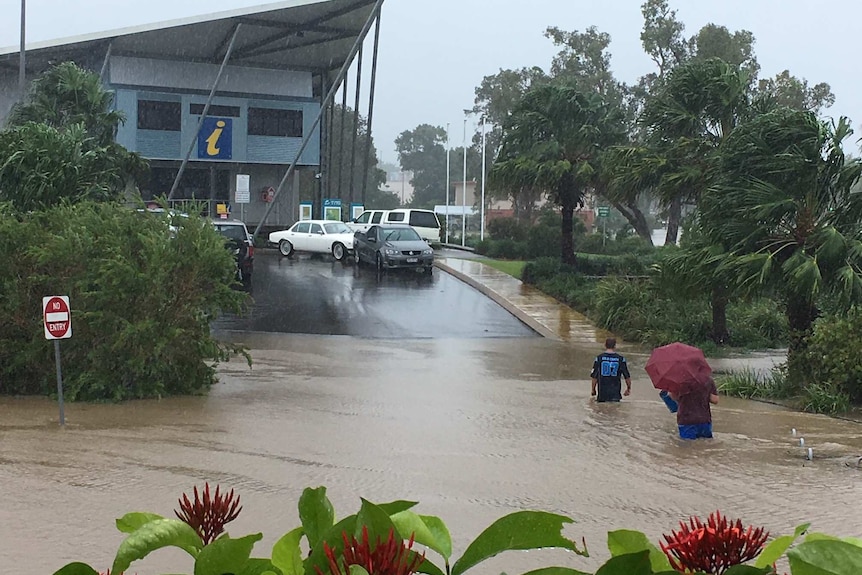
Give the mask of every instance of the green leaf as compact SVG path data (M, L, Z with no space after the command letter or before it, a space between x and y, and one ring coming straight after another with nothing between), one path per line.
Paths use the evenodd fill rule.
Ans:
M527 572L522 575L590 575L584 572L565 567L553 566Z
M360 510L357 515L357 521L354 532L354 536L361 541L363 528L367 528L369 540L373 546L377 539L386 540L389 536L390 532L394 531L396 536L398 535L397 531L388 513L378 506L364 499L361 499L362 503Z
M148 522L159 519L163 519L165 518L157 514L142 512L131 512L116 520L116 527L120 532L130 534Z
M316 573L316 568L320 568L326 574L329 570L328 561L324 549L324 545L329 546L337 554L343 553L344 545L342 535L344 532L350 535L354 533L357 525L357 515L351 515L341 520L329 530L326 533L318 545L312 548L310 556L304 562L304 573Z
M270 560L261 558L252 558L247 561L243 567L236 575L284 575L281 570L274 566Z
M254 544L262 539L262 534L258 533L235 539L225 535L219 538L204 547L199 554L195 562L194 575L221 575L240 572L249 560Z
M300 546L300 542L304 532L303 527L297 527L280 538L273 547L272 554L272 563L281 570L283 575L304 575L302 552Z
M54 573L53 575L99 575L99 573L93 568L81 562L73 562L63 567Z
M369 575L368 571L361 566L357 565L349 565L349 575Z
M652 568L656 572L672 570L670 563L666 555L658 548L649 541L645 534L637 531L627 530L617 530L608 533L608 548L612 556L617 556L640 552L646 550L650 551L650 560Z
M142 559L155 550L166 547L177 547L184 550L196 558L204 545L197 533L188 524L176 519L159 519L148 522L132 533L122 542L118 550L111 569L112 573L122 573L127 571L132 562Z
M451 537L447 528L441 519L431 516L421 516L411 511L403 511L391 516L391 520L402 538L407 539L413 536L415 542L425 546L437 552L448 561L451 555Z
M598 569L595 575L653 575L653 571L651 567L649 552L645 550L640 552L616 556L612 558Z
M797 526L792 536L781 536L770 542L758 556L754 564L755 566L760 568L767 567L774 564L787 551L797 538L807 531L810 526L810 522Z
M334 509L326 494L326 487L322 486L315 489L306 488L300 497L298 506L300 519L310 546L313 550L317 546L325 534L334 524L335 516Z
M416 506L419 502L414 502L402 500L399 500L387 503L377 504L376 505L385 511L389 515L393 515L410 509Z
M768 575L774 572L771 567L756 567L749 565L739 564L741 565L734 565L727 570L724 575Z
M416 570L419 573L423 573L429 575L445 575L443 571L436 565L432 562L426 558L419 565ZM412 560L414 555L416 555L416 552L412 552L409 556L409 560Z
M459 575L479 563L504 551L536 549L551 547L561 548L579 552L574 542L562 536L561 532L564 525L574 521L569 517L538 511L520 511L505 516L499 519L481 533L468 547L452 568L451 575Z
M862 572L862 548L847 542L824 539L805 541L787 553L793 575L857 575Z

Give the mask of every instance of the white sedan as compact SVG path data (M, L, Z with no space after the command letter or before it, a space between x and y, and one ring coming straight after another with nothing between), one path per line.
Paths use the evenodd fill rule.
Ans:
M329 220L305 220L296 223L287 230L273 232L269 234L269 242L278 246L279 251L282 255L290 257L294 252L325 253L331 253L335 259L341 261L353 248L354 232L342 222Z

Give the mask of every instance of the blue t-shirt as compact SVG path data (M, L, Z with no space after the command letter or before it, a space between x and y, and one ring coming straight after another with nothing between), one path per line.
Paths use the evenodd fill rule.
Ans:
M621 380L630 378L626 360L623 356L615 352L605 352L596 357L593 366L591 377L597 380L597 401L620 401L622 396L621 393Z

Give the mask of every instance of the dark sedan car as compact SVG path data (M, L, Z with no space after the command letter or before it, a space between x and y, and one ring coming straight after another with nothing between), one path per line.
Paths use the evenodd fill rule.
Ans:
M254 250L254 244L252 238L245 225L242 221L234 220L214 220L213 224L216 229L226 240L226 244L233 254L237 265L237 280L245 284L249 284L253 272Z
M365 232L357 231L354 236L354 261L358 265L364 262L374 264L379 271L398 268L408 268L417 269L429 274L432 272L434 257L432 248L413 228L407 225L373 225Z

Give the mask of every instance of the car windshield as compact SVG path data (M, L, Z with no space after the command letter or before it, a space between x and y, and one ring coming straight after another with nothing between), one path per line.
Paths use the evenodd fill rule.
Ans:
M400 228L396 229L383 229L382 233L385 241L417 241L422 240L415 230L411 228Z
M235 240L247 240L247 236L243 226L235 225L218 225L217 223L216 227L220 234L227 238Z
M333 223L328 223L324 224L324 229L327 234L352 233L352 231L344 223L338 222Z

